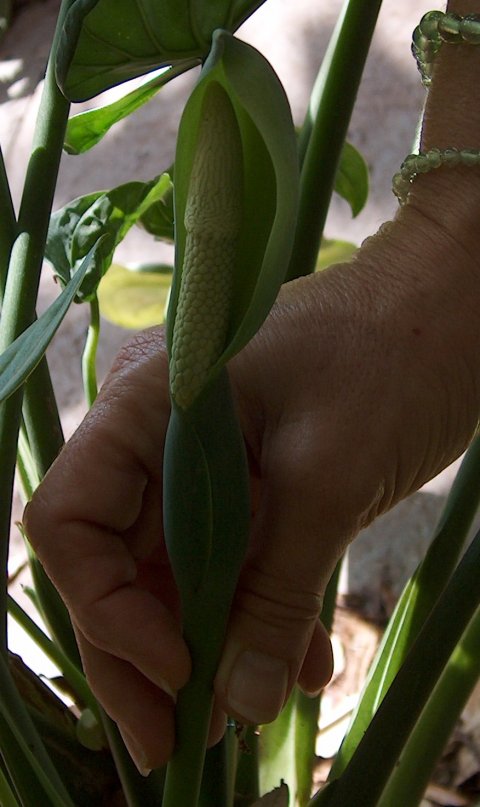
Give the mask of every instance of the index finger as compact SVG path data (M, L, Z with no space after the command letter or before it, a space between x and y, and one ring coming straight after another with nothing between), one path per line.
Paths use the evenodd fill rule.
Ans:
M149 495L149 529L152 546L161 542L161 473L164 439L169 413L166 357L162 334L159 330L157 339L141 334L121 353L94 406L52 467L27 508L24 516L26 533L45 570L58 589L79 629L93 645L131 663L153 682L164 688L176 690L186 682L190 667L188 653L173 615L159 599L138 584L136 559L124 538L143 517L142 509L147 490L155 489L158 499L153 508Z

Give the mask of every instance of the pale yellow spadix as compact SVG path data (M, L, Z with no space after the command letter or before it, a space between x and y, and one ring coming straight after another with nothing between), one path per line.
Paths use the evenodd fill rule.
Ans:
M186 236L182 275L172 341L170 380L172 398L181 409L188 408L205 384L210 370L223 352L228 329L235 267L237 241L242 221L242 189L243 165L241 137L234 110L226 92L220 84L213 81L205 94L192 168L184 217Z

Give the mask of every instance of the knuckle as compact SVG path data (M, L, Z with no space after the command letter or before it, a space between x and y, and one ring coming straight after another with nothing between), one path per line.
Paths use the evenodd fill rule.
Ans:
M318 592L310 591L276 575L257 568L248 568L248 574L242 579L236 598L236 608L269 626L274 631L280 633L287 631L292 632L296 627L303 632L317 619L322 607L322 597Z

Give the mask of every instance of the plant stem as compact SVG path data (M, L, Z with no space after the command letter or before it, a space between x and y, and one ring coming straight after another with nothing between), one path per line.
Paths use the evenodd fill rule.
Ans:
M38 478L42 479L64 445L64 436L50 374L46 358L44 357L28 379L24 389L23 414L30 449L35 465Z
M345 0L344 6L333 33L313 90L311 103L303 128L299 143L301 163L300 200L299 212L292 258L287 276L288 280L314 272L338 166L365 63L369 50L382 0Z
M102 710L101 714L104 728L122 787L123 794L127 802L128 807L159 807L164 780L164 770L152 771L147 778L140 775L126 749L125 745L116 725Z
M393 774L378 803L378 807L387 807L406 804L418 805L431 777L434 768L455 726L456 722L480 676L480 611L478 611L454 652L444 672L432 694L415 728L402 752Z
M356 807L375 807L394 770L402 751L450 658L480 603L480 530L459 564L448 585L423 628L342 775L310 801L311 807L344 807L354 792ZM415 788L415 782L410 782L411 787ZM406 804L413 803L407 797Z
M210 683L198 675L189 682L183 690L176 707L176 725L182 727L182 737L167 767L164 798L161 807L178 807L183 804L196 807L200 791L207 738L213 701L213 694Z
M21 807L9 785L8 781L0 767L0 804L4 807Z
M88 329L86 341L82 357L82 373L86 403L89 408L93 405L98 393L97 377L96 370L96 357L99 339L100 329L100 316L98 298L96 294L90 302L90 323Z
M14 782L22 781L25 776L36 779L36 788L31 795L39 804L38 788L41 787L44 794L48 795L49 803L54 807L74 807L72 802L57 772L19 695L4 657L0 653L0 704L2 736L0 734L2 753L10 747L11 751L10 739L5 740L5 727L14 736L19 748L18 754L9 754L7 764L11 764L12 768L9 772Z
M0 289L2 298L7 276L7 271L12 247L16 234L16 218L6 171L3 155L0 147Z
M40 647L47 657L55 663L64 676L69 685L82 704L89 707L100 721L100 713L98 704L90 689L84 676L62 651L41 629L10 595L8 595L8 610L11 615L33 641Z
M259 737L258 730L253 725L247 728L245 739L246 746L248 750L244 752L240 749L238 753L237 768L235 787L237 797L235 801L236 806L246 807L259 798Z
M56 47L66 13L74 0L63 0L59 14L54 40L47 69L41 103L36 128L32 153L29 161L18 221L17 236L12 249L0 324L0 352L6 348L33 320L46 238L69 108L69 104L59 91L55 80L54 61ZM7 643L6 614L6 576L11 510L18 435L21 416L22 392L18 391L0 407L0 445L2 460L0 468L0 488L2 495L0 506L0 648L6 658Z
M313 698L306 696L297 688L295 707L295 746L297 793L297 799L300 807L307 805L311 794L316 742L321 704L321 694ZM339 579L343 560L340 559L326 589L321 616L321 620L327 631L331 633L333 624Z
M198 803L200 807L212 807L212 805L222 805L222 807L233 807L233 788L230 787L230 781L229 774L233 773L229 764L229 749L225 734L221 741L211 748L207 750L204 764L200 794Z
M479 504L480 496L480 436L477 436L467 451L453 484L426 556L405 588L391 618L374 662L371 667L367 683L349 728L330 773L329 779L336 779L345 768L364 734L380 702L394 678L425 621L446 585L459 559Z

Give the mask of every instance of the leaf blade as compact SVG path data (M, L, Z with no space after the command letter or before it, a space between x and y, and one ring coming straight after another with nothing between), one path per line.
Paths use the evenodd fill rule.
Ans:
M152 99L167 83L196 65L196 60L186 60L176 66L166 69L160 76L156 76L112 103L93 109L84 111L72 117L68 121L64 145L64 149L68 154L76 155L86 152L100 142L103 138L114 125L132 114Z
M102 245L100 240L89 252L76 273L59 296L46 312L19 336L0 356L0 403L4 401L20 387L39 363L44 354L46 349L68 310L92 261L96 260L96 256Z

